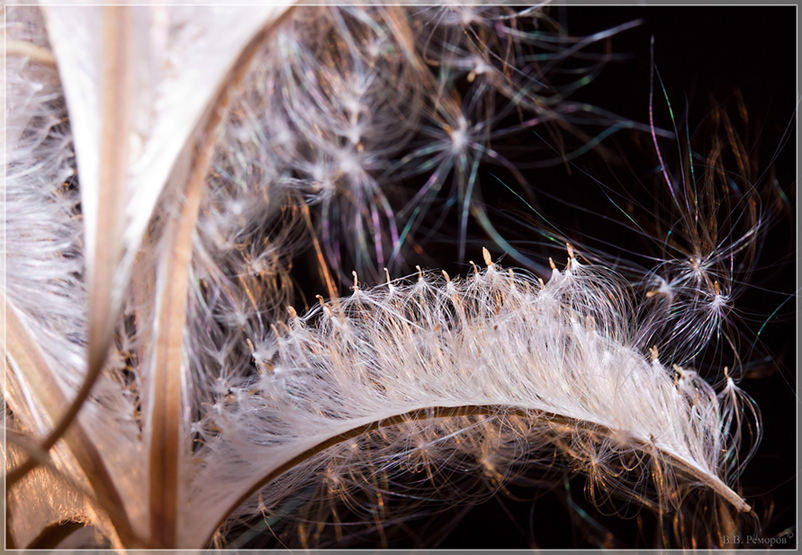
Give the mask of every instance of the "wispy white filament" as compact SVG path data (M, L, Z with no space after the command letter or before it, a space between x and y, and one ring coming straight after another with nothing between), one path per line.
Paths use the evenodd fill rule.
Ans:
M654 502L661 506L678 505L684 488L675 473L726 490L728 461L738 453L728 426L722 426L724 415L739 410L728 390L718 395L691 370L670 370L633 348L631 339L636 333L630 302L611 271L570 260L565 272L556 271L545 287L523 274L503 271L494 265L463 280L436 279L430 275L364 290L356 287L352 296L319 306L305 317L294 317L268 334L247 336L254 350L226 369L213 402L207 401L191 432L200 446L194 455L200 469L190 493L191 506L222 507L246 492L248 477L270 476L276 469L320 443L354 429L424 409L474 407L503 424L507 412L525 413L530 430L520 430L517 439L530 456L566 444L565 454L603 488L643 484L657 464L663 474ZM379 474L383 465L395 466L416 439L399 434L386 444L379 440L349 453L345 464L371 464ZM495 423L478 435L486 450L469 441L452 448L463 458L472 458L478 467L502 435ZM261 492L262 503L269 507L291 492L269 486ZM634 460L628 474L609 484L616 472L615 460ZM209 527L204 518L220 518L219 510L195 516L200 530ZM499 468L517 464L500 450L493 465ZM745 509L737 494L727 498ZM314 466L310 475L316 476L321 466ZM432 468L441 463L433 455Z

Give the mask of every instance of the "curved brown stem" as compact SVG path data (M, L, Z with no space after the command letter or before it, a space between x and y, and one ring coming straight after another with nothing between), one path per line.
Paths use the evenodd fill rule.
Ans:
M421 408L355 427L345 432L335 435L288 460L254 482L229 508L213 530L218 530L235 510L263 488L280 476L314 456L333 446L378 429L417 420L449 418L461 416L496 416L502 411L502 407L490 405L468 405L455 407L435 407ZM721 496L741 512L751 512L751 508L742 498L719 479L710 475L679 457L669 452L660 449L652 443L632 439L633 448L645 452L652 452L656 449L664 456L669 459L674 467L698 480ZM572 428L591 426L597 432L614 435L614 431L596 423L588 423L556 414L514 407L510 408L504 407L502 413L527 418L538 418L552 426L559 425ZM208 545L212 538L211 534L203 545Z
M38 344L31 336L11 302L0 294L0 300L5 307L6 329L4 348L9 364L14 364L48 412L53 421L65 422L65 416L59 414L59 408L67 404L66 398L57 384L57 380ZM109 511L110 518L121 537L135 537L125 512L123 501L105 464L80 422L74 422L67 433L61 432L57 438L52 433L36 447L38 454L47 453L62 436L89 481L102 508ZM24 462L6 475L6 484L7 490L43 461L42 456L29 456ZM57 430L63 427L66 431L66 426L57 426Z
M6 54L10 56L26 57L35 62L50 67L55 68L57 65L55 57L51 51L45 48L29 42L25 41L6 38Z
M127 157L127 110L118 108L117 102L125 102L129 69L127 62L127 31L130 23L127 10L119 6L106 8L104 27L109 48L104 57L104 69L107 76L103 105L103 136L100 169L102 187L100 201L104 206L117 207L121 204L121 192L125 177ZM101 274L93 279L90 304L87 372L78 392L53 429L41 444L42 450L50 450L72 425L100 374L113 333L113 317L109 311L114 260L117 246L100 241L97 248L96 270ZM34 460L29 459L10 475L10 479L17 480L38 465ZM103 223L102 219L115 219L120 212L116 208L101 212L101 229L111 229L117 222ZM93 451L93 457L100 457L87 438L85 449ZM92 472L106 472L102 465L93 464ZM38 368L46 368L43 357L34 364ZM110 485L111 480L106 473Z
M164 261L162 286L157 292L157 315L160 333L155 339L155 350L153 356L153 398L150 428L149 466L150 486L149 492L151 541L154 547L171 548L176 546L178 522L179 470L182 456L181 431L183 400L181 385L181 372L190 262L192 255L192 242L206 178L217 143L222 123L228 113L231 93L244 77L254 57L271 37L273 32L288 16L289 10L276 19L271 21L256 34L243 50L224 79L204 115L192 157L191 171L184 190L184 199L178 221L172 226Z

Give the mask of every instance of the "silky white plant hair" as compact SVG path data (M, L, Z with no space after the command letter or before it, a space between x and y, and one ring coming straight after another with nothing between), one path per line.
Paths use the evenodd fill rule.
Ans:
M601 506L633 505L666 516L704 496L727 531L752 510L737 481L761 441L761 413L728 366L712 385L692 362L721 331L735 301L726 263L763 232L756 218L739 237L697 236L698 210L677 228L700 247L698 257L667 259L638 277L570 244L546 281L526 269L503 266L485 249L473 253L466 239L471 218L501 247L528 260L503 238L481 206L477 167L492 162L523 182L526 178L492 144L513 131L552 126L585 141L584 124L667 133L567 100L576 83L551 87L546 79L562 62L636 23L573 40L557 32L542 5L518 11L501 7L410 8L350 5L341 7L7 7L4 281L7 525L15 547L42 547L60 521L91 525L116 549L225 547L237 541L238 526L258 517L282 530L302 547L315 547L327 533L341 539L340 524L390 525L448 505L476 503L521 476L577 471L587 475L586 496ZM423 236L438 194L448 191L457 209L458 254L482 259L461 277L424 269L398 279L415 236ZM294 308L298 252L316 261L329 298L302 291L311 309ZM588 55L576 81L596 75L605 60ZM350 278L351 294L342 297L335 283ZM514 129L501 125L517 113L521 119ZM422 185L410 193L402 184L417 179Z

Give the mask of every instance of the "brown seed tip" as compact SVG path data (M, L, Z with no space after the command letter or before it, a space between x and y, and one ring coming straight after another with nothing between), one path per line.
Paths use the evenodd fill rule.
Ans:
M572 245L570 243L566 243L568 254L570 259L574 259L574 253Z
M492 259L489 250L483 246L482 251L482 252L485 264L489 267L492 265Z
M551 268L551 269L556 270L556 266L551 257L549 257L549 264Z

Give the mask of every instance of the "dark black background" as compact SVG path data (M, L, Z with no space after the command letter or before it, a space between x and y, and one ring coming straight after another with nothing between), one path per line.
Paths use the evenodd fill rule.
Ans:
M640 24L596 46L596 53L608 47L616 56L592 82L572 94L569 100L584 102L640 124L649 124L650 82L653 68L662 80L665 92L655 76L654 106L656 126L670 130L669 101L679 130L687 129L695 148L703 144L713 106L723 105L752 151L758 153L760 170L773 167L778 185L787 196L794 213L776 214L748 288L735 304L740 311L741 353L753 364L739 385L753 397L762 411L764 432L762 444L740 480L741 492L760 514L761 536L788 539L777 547L795 547L797 480L796 314L795 310L796 272L796 28L796 7L554 7L547 11L573 37L587 36L638 19ZM395 536L391 546L462 549L543 548L655 548L658 540L653 516L632 510L629 519L610 514L612 507L596 508L585 497L586 477L566 470L565 478L541 487L509 486L510 495L500 494L473 508L458 507L435 518L408 522ZM595 216L613 212L598 183L630 190L654 188L657 163L650 135L642 131L620 131L602 143L611 157L594 150L575 159L568 165L560 163L534 169L525 176L544 212L574 244L592 244L613 258L643 251L643 238L627 236L622 227ZM490 218L505 238L533 260L545 261L549 255L564 263L566 254L562 245L548 246L527 217L527 206L495 182L490 173L481 170L481 193ZM483 245L506 267L527 265L499 248L473 220L468 227L466 260L455 261L457 218L448 217L438 232L426 240L420 259L411 251L401 274L414 272L415 265L446 269L452 276L469 273L468 259L480 260ZM737 95L741 96L749 118L747 130L739 124ZM315 268L316 260L296 260L297 266ZM376 536L367 533L364 545L376 545ZM322 282L302 289L325 291ZM312 269L299 278L315 280ZM671 139L660 143L669 155ZM340 293L348 294L346 275ZM767 173L758 179L763 183L772 177ZM650 49L654 36L654 67ZM410 191L422 184L410 183ZM755 336L765 321L760 337Z
M795 7L553 7L550 12L573 36L586 36L631 20L642 20L642 24L611 39L613 52L629 55L627 59L610 62L599 77L571 97L639 122L648 124L651 37L654 36L654 62L678 119L686 108L689 132L701 131L713 101L735 106L735 92L739 89L749 115L753 142L760 147L760 168L767 168L774 157L777 180L795 206L796 133L785 146L782 139L787 126L793 125L796 102L795 28L797 17ZM761 509L773 504L772 516L762 523L765 537L780 537L790 528L796 536L796 409L796 344L794 300L796 259L793 221L780 222L774 227L761 262L767 270L758 276L762 290L749 291L742 302L766 319L784 300L788 301L762 332L759 345L772 359L740 384L761 406L765 433L762 445L741 479L744 496ZM583 531L578 512L567 509L565 484L548 494L529 487L512 490L521 500L538 496L535 501L513 500L503 494L471 510L438 546L444 548L598 547ZM600 516L584 498L585 477L578 475L568 481L572 501L589 512L605 531L611 547L654 547L654 538L645 534L636 517L629 520ZM564 168L555 168L552 175L566 188L590 187L578 171L567 177ZM655 111L658 125L669 125L664 94L655 89ZM623 154L637 156L626 139L613 139L611 144ZM633 168L617 176L623 182L642 178ZM580 159L575 162L579 168L598 166L598 160ZM515 237L515 225L505 226L506 237ZM492 192L484 191L487 204L496 202ZM521 227L519 244L524 246L527 230ZM577 230L582 227L582 218L576 217ZM616 243L614 231L606 241ZM790 536L786 548L797 543ZM544 181L542 169L537 179Z

